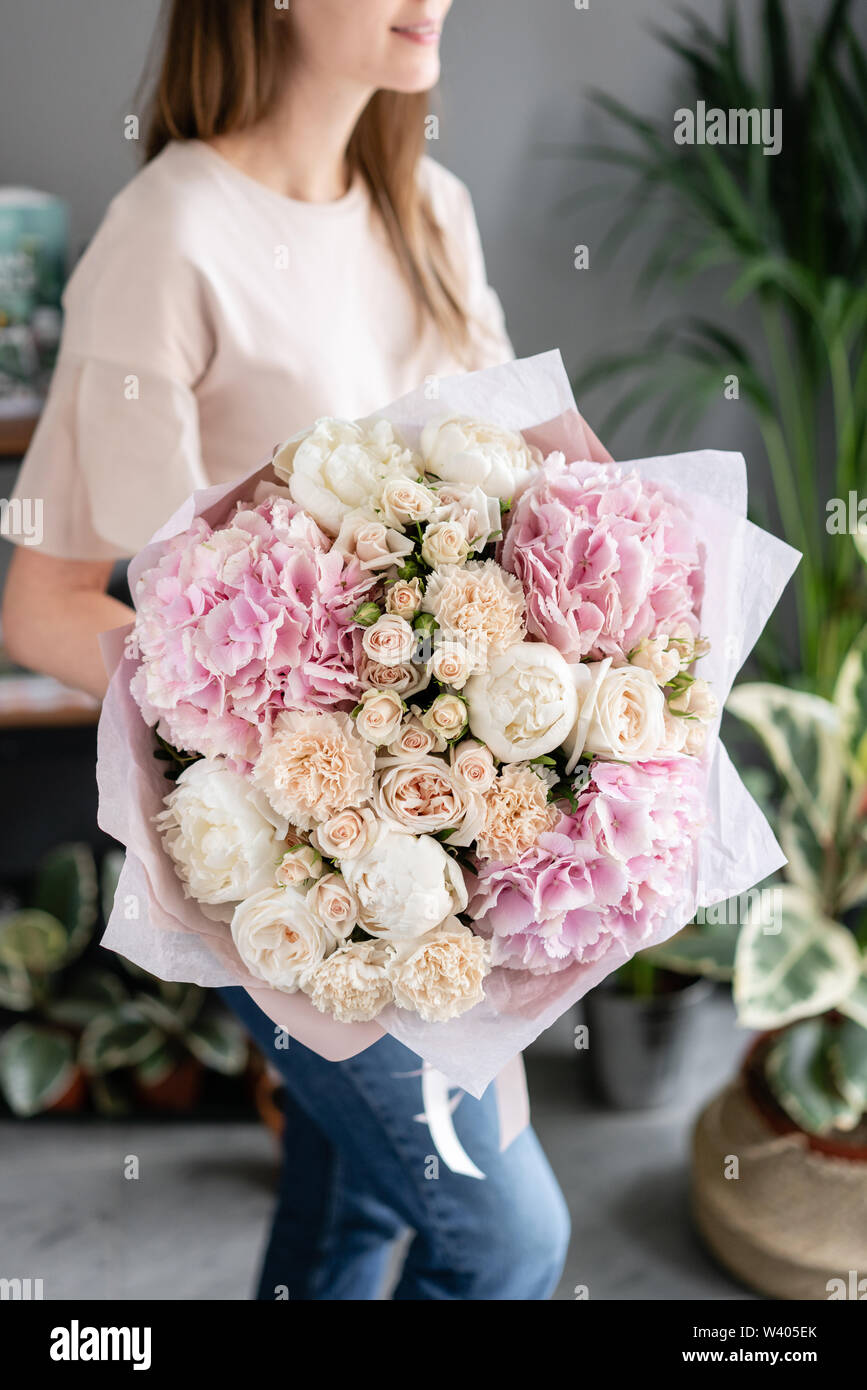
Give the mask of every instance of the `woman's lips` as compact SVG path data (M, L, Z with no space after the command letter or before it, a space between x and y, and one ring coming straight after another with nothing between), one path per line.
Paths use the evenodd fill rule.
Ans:
M392 32L407 39L412 42L423 45L432 45L438 42L440 35L439 25L431 23L407 26L393 27Z

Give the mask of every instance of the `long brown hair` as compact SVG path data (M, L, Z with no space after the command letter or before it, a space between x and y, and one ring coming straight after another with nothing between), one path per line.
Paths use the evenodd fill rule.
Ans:
M250 127L271 114L281 97L291 64L291 27L271 0L165 0L150 67L156 69L145 117L145 158L150 161L172 140L207 139ZM359 173L368 185L402 271L413 292L421 323L428 317L458 357L466 360L471 333L459 275L450 256L445 236L418 184L417 166L424 148L424 119L429 109L429 93L405 94L382 90L375 93L360 116L347 150L351 174Z

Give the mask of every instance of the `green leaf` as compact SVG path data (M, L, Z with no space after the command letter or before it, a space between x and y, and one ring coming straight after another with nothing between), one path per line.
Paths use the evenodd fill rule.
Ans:
M824 854L812 827L792 793L786 793L779 811L776 828L780 844L788 860L784 873L795 885L816 896L820 895L824 869Z
M827 1052L830 1030L821 1018L810 1018L785 1030L770 1048L765 1059L765 1075L775 1099L792 1120L809 1133L826 1134L836 1128L845 1129L854 1127L861 1115L836 1089L831 1072Z
M134 1002L128 1001L94 1018L85 1028L80 1041L79 1060L86 1071L92 1074L104 1073L118 1068L136 1066L150 1057L163 1042L163 1034L141 1011Z
M833 834L844 784L843 739L839 710L832 702L810 693L765 683L736 685L725 706L730 712L750 725L762 741L776 767L820 842L825 844Z
M828 1048L830 1068L835 1085L855 1114L860 1117L867 1108L867 1027L862 1026L850 1018L832 1030Z
M177 1068L178 1062L178 1053L175 1047L168 1043L164 1043L135 1067L135 1074L140 1083L147 1087L153 1087L161 1084L167 1080Z
M93 1019L107 1010L112 1010L127 998L126 990L121 980L110 971L96 967L80 967L68 975L64 975L59 993L44 1006L43 1012L51 1021L83 1030Z
M33 1008L35 1000L33 983L27 971L21 966L0 963L0 1007L15 1012L23 1012Z
M720 981L732 980L740 923L723 923L700 927L690 925L666 942L651 948L644 953L655 966L688 975L698 975Z
M39 866L36 877L33 906L51 914L59 919L66 929L68 940L67 958L71 959L81 953L91 938L97 915L97 876L92 852L86 844L74 843L60 846L44 857Z
M68 944L67 932L57 917L45 911L34 909L21 909L0 920L0 964L21 969L37 975L57 971L66 959Z
M0 1041L0 1089L13 1112L18 1115L28 1117L46 1110L62 1098L75 1080L76 1069L73 1041L66 1035L22 1022L12 1027Z
M836 1007L855 987L861 967L861 959L852 932L824 916L812 896L789 884L779 889L780 920L771 924L763 922L760 911L749 913L740 932L735 959L734 998L741 1026L763 1029L774 1028Z
M212 1006L205 1011L187 1031L185 1041L192 1054L207 1067L226 1075L237 1075L243 1071L248 1057L248 1045L245 1031L233 1016L220 1007Z
M839 712L842 736L853 765L853 777L867 783L867 629L865 627L848 653L841 668L834 691L834 703Z
M863 1028L867 1029L867 956L862 956L862 963L861 970L852 987L845 997L838 1001L836 1005L837 1010Z

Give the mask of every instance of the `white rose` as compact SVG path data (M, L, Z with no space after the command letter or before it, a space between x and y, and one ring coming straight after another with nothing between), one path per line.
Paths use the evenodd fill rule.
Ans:
M329 928L337 939L346 941L358 921L358 900L348 886L342 874L328 873L321 877L308 891L306 897L307 905L325 926Z
M564 743L570 756L567 771L584 752L632 762L654 756L662 750L666 740L664 695L650 671L644 668L627 665L599 671L607 663L583 663L573 669L578 687L579 710L575 726Z
M369 519L363 511L353 511L344 517L332 547L336 552L357 558L363 568L375 573L403 563L413 550L413 541L399 531L389 528L380 521Z
M403 717L404 708L401 696L390 689L369 689L363 693L355 720L356 728L360 735L376 747L389 743L397 733Z
M435 839L426 835L418 837L381 824L375 844L365 853L341 865L348 887L354 892L359 903L359 923L371 935L397 941L421 936L436 927L450 915L464 910L467 903L467 891L460 868Z
M468 709L466 701L456 694L445 693L438 695L420 719L424 727L448 741L458 737L466 727L468 718Z
M465 644L445 637L435 647L431 664L431 673L435 679L458 690L462 688L473 671L475 663Z
M285 853L277 867L275 874L276 882L282 886L298 886L312 879L318 878L323 872L322 857L314 847L302 844L294 847Z
M154 820L187 894L200 903L215 904L236 902L272 884L274 872L288 828L288 821L274 811L264 794L253 787L247 778L229 769L221 758L204 758L193 763L182 772Z
M488 671L470 677L464 692L469 708L469 724L473 734L489 747L495 757L505 763L529 761L552 751L561 745L575 723L578 699L571 670L560 653L552 646L539 642L519 642L491 660Z
M416 480L422 470L413 455L395 436L390 424L383 419L366 425L325 418L319 420L311 431L287 441L276 453L272 461L275 474L288 483L292 499L308 512L329 535L336 536L345 517L354 511L360 511L372 519L378 519L384 486L392 478Z
M487 423L465 418L454 417L443 421L430 420L422 431L420 447L428 471L447 482L479 485L487 495L505 500L515 497L543 461L540 450L527 445L520 434Z
M386 594L386 612L400 616L408 620L413 617L420 611L423 599L423 592L419 579L415 578L411 580L399 580L390 587Z
M431 514L435 501L433 492L422 483L400 478L392 478L387 481L382 489L381 504L384 519L389 526L403 527L426 521Z
M403 618L394 614L385 614L364 630L362 642L363 650L371 661L391 665L398 665L411 661L416 643L415 633L409 623Z
M466 532L469 543L474 552L482 551L489 540L500 535L502 524L499 498L487 495L481 487L458 483L440 484L436 490L436 503L429 519L431 523L450 521L460 522Z
M713 722L718 712L718 702L708 682L697 677L692 683L669 698L669 705L673 714L682 716L686 715L704 723Z
M252 974L274 988L290 993L298 989L313 969L336 945L337 939L308 906L304 893L293 887L264 889L242 901L235 910L231 924L232 937L241 958Z
M422 559L434 569L447 565L462 564L468 559L471 549L466 531L461 523L453 521L442 521L429 526L425 531L421 549Z
M678 648L669 646L669 638L665 635L643 639L631 654L629 663L649 670L659 686L665 686L678 674L681 664L681 654Z
M378 823L371 808L347 808L316 827L311 836L312 842L325 857L339 861L360 855L368 850L375 841L378 831Z

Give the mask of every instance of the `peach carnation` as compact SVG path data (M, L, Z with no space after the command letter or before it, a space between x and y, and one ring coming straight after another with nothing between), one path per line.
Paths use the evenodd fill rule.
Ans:
M368 801L372 793L375 754L372 746L359 736L349 715L342 712L291 711L280 714L265 737L263 749L252 770L252 782L264 792L272 806L300 829L306 830L344 810Z

